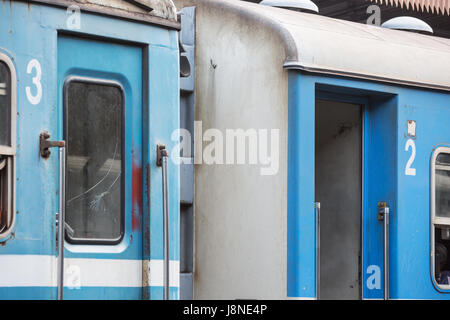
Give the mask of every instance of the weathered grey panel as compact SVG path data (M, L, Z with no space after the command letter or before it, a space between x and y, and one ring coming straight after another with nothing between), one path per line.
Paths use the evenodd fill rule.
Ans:
M180 127L187 130L191 133L191 154L186 154L185 150L181 155L184 161L180 168L180 273L180 298L188 300L193 299L193 279L192 275L193 269L194 223L193 211L194 193L194 168L192 154L193 147L194 117L194 96L195 62L194 58L195 48L195 7L185 7L180 11L180 15L182 28L180 34L180 41L183 47L187 51L181 54L188 58L191 71L189 77L180 77ZM186 162L189 158L190 162Z
M288 72L282 68L285 59L284 48L277 32L257 26L257 20L249 20L221 7L221 1L211 1L212 7L205 1L176 1L177 8L196 5L195 78L195 120L202 120L203 132L213 127L224 133L226 129L279 129L279 172L273 176L260 176L260 165L195 165L194 177L195 183L194 208L195 233L194 268L194 299L286 299L286 248L287 176L286 167L288 96Z
M192 287L193 282L193 278L192 273L180 273L180 299L183 300L192 300L193 292L193 285Z
M192 158L188 158L193 162L190 164L181 164L180 167L180 179L182 182L180 185L180 203L183 204L192 204L193 202L194 189L193 174L194 171L193 160Z

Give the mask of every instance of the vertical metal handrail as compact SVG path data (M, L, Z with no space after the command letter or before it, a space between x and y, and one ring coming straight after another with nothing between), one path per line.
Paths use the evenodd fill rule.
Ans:
M168 174L168 152L164 145L157 145L157 165L162 167L162 182L163 204L163 235L164 257L164 276L163 280L164 292L164 300L169 300L169 288L170 274L169 270L170 262L169 247L170 249L169 236L169 197Z
M63 300L64 276L64 242L65 220L65 184L66 152L66 147L60 147L59 152L59 159L60 163L59 168L59 203L58 226L58 270L57 274L58 288L58 300Z
M316 233L316 299L319 300L320 298L320 206L321 208L320 202L316 202L315 205L315 211Z
M386 207L384 213L384 300L389 300L389 207Z
M383 256L384 268L383 266L384 272L384 300L389 300L389 208L386 202L378 202L378 220L383 222L383 233L384 251Z
M170 260L169 253L169 215L168 192L168 155L166 150L166 154L162 156L163 194L163 202L164 210L163 208L164 219L163 223L164 233L164 299L169 301L169 264Z

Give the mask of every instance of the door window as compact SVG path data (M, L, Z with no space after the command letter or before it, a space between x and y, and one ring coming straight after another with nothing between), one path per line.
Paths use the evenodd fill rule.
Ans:
M124 169L123 144L123 131L124 95L121 86L114 82L73 79L66 82L64 90L65 96L66 135L67 149L66 221L73 231L73 235L67 235L69 243L96 243L115 244L121 241L124 231L124 189L123 173Z

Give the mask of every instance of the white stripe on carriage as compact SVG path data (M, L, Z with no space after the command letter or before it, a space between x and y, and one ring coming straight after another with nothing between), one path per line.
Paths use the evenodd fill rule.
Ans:
M64 261L65 266L64 285L66 287L72 288L87 287L142 287L142 260L126 260L118 259L114 260L108 259L90 259L66 258Z
M6 90L4 89L0 89L0 95L6 95Z
M164 286L164 260L150 260L149 266L149 270L150 286L159 287ZM169 287L179 287L179 283L180 273L179 271L180 267L179 261L173 261L171 260L169 264Z
M21 287L28 286L39 287L56 286L56 260L54 256L40 255L0 255L0 287Z
M85 287L142 287L142 260L106 259L91 259L65 258L65 269L64 286L72 288ZM55 256L41 255L0 255L0 287L57 287L57 260ZM150 270L150 286L163 286L163 260L150 260L149 266ZM179 287L179 261L171 260L169 265L170 273L170 287Z

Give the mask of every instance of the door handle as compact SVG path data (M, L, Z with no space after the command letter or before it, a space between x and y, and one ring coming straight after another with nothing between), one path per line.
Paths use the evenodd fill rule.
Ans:
M56 222L57 235L56 236L58 257L57 255L57 296L58 300L62 300L63 298L64 252L64 233L66 229L73 231L65 222L65 190L66 156L66 144L64 140L60 141L49 141L50 135L47 131L43 131L39 137L40 156L46 159L50 157L50 148L59 148L59 213L57 213L55 218Z
M164 300L169 300L169 264L170 260L169 251L169 203L168 199L169 195L168 176L168 159L169 153L164 145L157 145L157 158L156 162L157 166L162 167L162 183L163 205L163 231L164 253Z
M378 220L383 221L384 233L384 300L389 300L389 212L389 208L386 202L378 202Z

